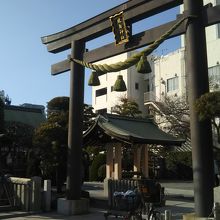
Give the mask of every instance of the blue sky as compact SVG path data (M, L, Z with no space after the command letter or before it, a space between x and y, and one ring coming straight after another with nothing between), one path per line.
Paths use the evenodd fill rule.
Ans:
M0 90L4 90L12 100L12 105L19 105L25 103L39 104L44 105L53 98L59 96L69 96L69 72L64 73L56 76L51 76L50 71L50 65L65 59L70 51L66 51L59 54L54 54L47 52L46 46L41 43L41 37L55 33L71 27L92 17L113 7L127 1L125 0L79 0L81 1L73 0L0 0L0 25L1 29L0 40ZM133 33L137 33L162 23L175 19L178 9L176 8L157 16L145 20L134 25L133 29ZM114 41L113 33L104 37L87 43L87 48L92 49ZM179 37L165 43L156 51L159 53L165 53L170 52L179 47ZM86 69L85 94L85 103L91 103L91 88L87 86L87 79L91 71Z

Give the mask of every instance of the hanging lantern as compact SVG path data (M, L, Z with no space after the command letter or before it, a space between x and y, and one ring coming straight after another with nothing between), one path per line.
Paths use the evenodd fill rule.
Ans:
M90 86L99 86L100 84L100 82L98 76L99 75L98 72L94 71L92 71L92 72L89 79L88 84Z
M122 75L118 75L117 78L117 79L114 85L113 90L118 92L122 92L127 90L125 82L123 79L123 76Z
M152 72L151 67L147 59L147 56L144 54L143 54L140 59L136 66L137 70L137 72L142 73L148 73Z

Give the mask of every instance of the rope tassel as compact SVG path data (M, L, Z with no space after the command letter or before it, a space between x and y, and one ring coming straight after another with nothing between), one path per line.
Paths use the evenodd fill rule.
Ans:
M149 63L146 55L144 55L146 54L142 55L139 61L136 65L137 72L139 73L143 73L143 74L147 73L151 73L152 72L151 67Z
M123 76L122 75L118 75L117 78L117 79L114 85L113 90L118 92L122 92L127 90L125 82L123 79Z
M93 71L92 72L89 79L88 84L90 86L99 86L100 84L100 82L98 77L98 73L99 72Z

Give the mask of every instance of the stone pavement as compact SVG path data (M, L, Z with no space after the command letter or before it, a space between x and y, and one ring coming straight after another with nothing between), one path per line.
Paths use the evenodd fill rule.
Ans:
M169 198L169 196L180 197L184 197L192 200L194 196L193 186L193 182L191 181L159 181L164 188L165 186L165 193ZM85 182L83 188L84 186L84 189L90 192L90 196L93 197L102 199L106 198L107 199L103 194L103 183L101 182Z
M103 194L103 183L96 182L96 183L92 182L88 182L84 184L84 189L90 192L90 195L92 202L89 214L70 216L66 216L60 215L55 212L43 213L37 213L37 214L21 212L8 212L6 213L0 212L0 219L23 220L35 220L39 219L52 220L61 220L66 219L81 220L85 219L98 220L104 219L104 212L108 209L106 208L107 202L107 198ZM165 194L167 195L166 206L159 209L163 214L165 210L170 210L172 213L173 219L182 219L182 215L186 213L191 213L194 211L193 192L192 187L193 189L193 184L190 182L162 182L162 184L165 188ZM116 219L112 215L109 219ZM93 208L97 206L99 208Z
M165 186L165 193L168 198L171 197L185 198L188 199L193 200L194 198L193 182L191 181L171 181L169 182L165 181L161 181L161 184L164 188Z
M0 219L9 220L36 220L40 219L51 220L82 220L86 219L93 220L103 220L104 218L104 214L107 210L91 208L88 214L69 216L60 215L55 212L43 213L32 214L23 212L14 212L10 214L11 213L0 213ZM193 202L183 201L167 201L166 206L162 208L158 209L162 212L160 213L165 213L165 210L170 210L172 213L172 219L179 220L177 219L182 219L182 215L186 213L192 213L194 209L194 205ZM110 216L109 219L116 219L115 216ZM143 218L145 217L144 215Z
M7 213L0 213L0 219L9 220L40 220L38 219L47 220L86 220L84 219L99 220L104 219L104 210L90 208L90 212L87 214L82 215L68 216L60 215L55 212L42 213L34 214L30 214L23 212L14 212L10 214L8 214L8 218L6 214Z

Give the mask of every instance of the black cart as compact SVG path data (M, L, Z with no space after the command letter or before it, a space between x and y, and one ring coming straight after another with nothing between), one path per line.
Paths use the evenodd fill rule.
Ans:
M154 180L150 179L123 179L119 180L108 180L108 209L104 216L106 220L110 215L117 217L123 217L123 219L142 219L142 214L146 212L146 208L148 203L154 203L158 205L161 205L165 203L164 190L159 183Z

